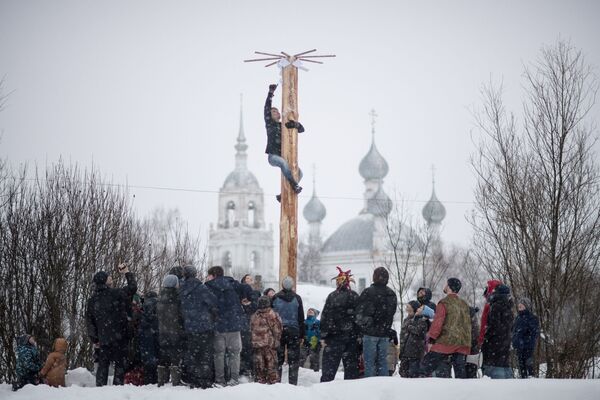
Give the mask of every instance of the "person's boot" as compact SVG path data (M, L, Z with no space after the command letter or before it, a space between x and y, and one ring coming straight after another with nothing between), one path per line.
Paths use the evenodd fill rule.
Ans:
M171 366L170 368L170 372L171 376L172 386L177 386L181 385L181 368L177 366Z
M157 386L160 387L164 385L167 381L168 380L167 375L167 368L163 366L158 366L157 369Z

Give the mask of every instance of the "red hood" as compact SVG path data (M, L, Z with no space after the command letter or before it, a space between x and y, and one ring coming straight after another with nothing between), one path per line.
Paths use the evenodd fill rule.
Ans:
M487 286L486 299L490 295L492 294L496 287L502 284L502 281L498 280L490 280L487 282Z

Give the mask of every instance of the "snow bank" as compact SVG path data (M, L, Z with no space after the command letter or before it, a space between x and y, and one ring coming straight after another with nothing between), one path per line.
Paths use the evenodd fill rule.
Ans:
M305 284L299 283L297 286L297 292L302 298L305 312L310 308L314 308L322 312L327 297L334 289L333 287Z
M206 390L167 386L160 388L153 385L143 387L127 386L116 387L110 386L99 388L78 386L93 383L93 376L85 370L79 369L69 372L68 382L74 386L58 389L45 386L27 386L17 392L11 392L10 385L0 385L0 399L13 400L46 400L50 399L71 400L160 400L196 400L200 397L204 400L246 400L250 399L271 400L366 400L415 399L425 398L432 399L493 400L536 400L561 400L565 399L596 400L600 399L600 380L549 380L541 379L519 380L496 380L486 379L462 380L429 378L425 379L404 379L396 377L371 378L352 381L336 381L323 384L318 383L319 374L309 370L301 369L299 387L279 383L271 386L252 383L238 385L240 386Z

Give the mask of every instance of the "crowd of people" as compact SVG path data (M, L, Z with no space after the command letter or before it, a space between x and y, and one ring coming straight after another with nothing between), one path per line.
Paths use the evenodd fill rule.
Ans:
M388 287L389 273L383 266L374 270L371 285L359 295L351 288L352 274L339 268L335 278L336 288L328 295L322 312L310 307L305 316L302 298L294 291L294 280L290 277L283 278L281 291L269 288L262 292L255 288L252 276L246 275L239 281L226 275L220 266L211 267L204 282L197 278L197 270L192 266L174 268L163 278L159 294L149 290L142 298L138 295L135 277L124 264L118 270L127 279L124 288L114 288L111 275L101 270L92 277L95 288L86 308L87 333L94 349L96 386L108 385L109 365L114 365L113 385L131 384L186 385L192 388L204 388L230 386L252 381L269 384L281 382L283 364L287 362L289 383L297 385L299 366L307 364L314 371L321 371L321 383L333 380L342 362L344 379L398 374L406 378L436 376L476 379L480 365L483 374L492 378L512 378L511 347L516 351L520 377L526 378L534 375L533 354L539 332L538 318L532 313L531 301L524 298L517 302L518 313L515 320L514 305L509 287L498 280L489 280L484 293L486 300L479 325L478 309L470 306L460 297L461 283L458 278L448 278L443 289L445 296L436 305L432 301L432 291L428 288L418 288L417 299L406 304L399 337L392 325L398 305L396 293ZM27 384L46 383L53 386L65 386L67 341L63 338L56 339L53 350L43 367L34 337L23 335L17 339L17 361L15 390Z

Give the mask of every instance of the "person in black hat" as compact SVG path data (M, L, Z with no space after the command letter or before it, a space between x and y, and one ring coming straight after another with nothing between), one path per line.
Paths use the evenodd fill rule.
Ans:
M425 377L430 376L443 361L450 358L456 378L466 378L465 368L466 356L470 353L471 345L471 323L469 307L465 301L459 298L458 293L462 286L460 280L456 278L449 278L444 288L444 292L447 296L437 303L435 318L427 334L429 341L433 344L421 363L420 376Z
M131 316L131 306L132 298L137 290L137 284L134 276L125 264L120 264L118 268L119 273L125 276L128 284L122 288L113 288L113 279L106 271L99 271L94 276L95 292L88 301L86 309L86 322L88 335L94 347L98 349L98 369L96 375L96 386L103 386L107 384L108 376L108 370L110 362L115 362L114 385L123 385L125 372L129 335L129 320Z

